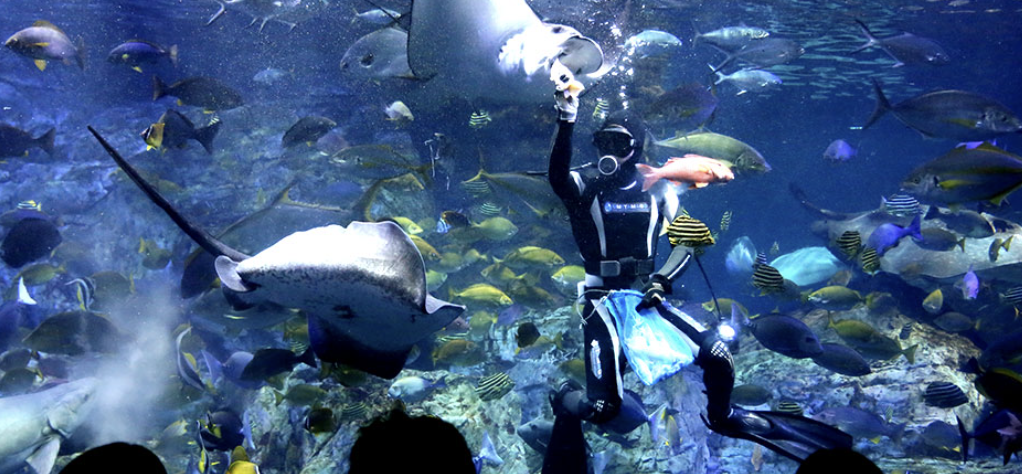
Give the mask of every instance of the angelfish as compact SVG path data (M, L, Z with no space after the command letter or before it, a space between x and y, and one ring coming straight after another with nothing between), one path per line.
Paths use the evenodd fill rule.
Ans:
M452 322L466 309L435 298L427 293L425 270L421 254L400 226L392 222L369 223L353 222L347 227L331 225L293 233L253 256L247 255L226 245L187 220L162 196L90 126L89 130L132 181L190 237L205 250L216 256L215 266L226 298L237 308L266 304L301 310L308 316L310 345L320 360L338 362L384 378L393 378L402 370L413 345Z

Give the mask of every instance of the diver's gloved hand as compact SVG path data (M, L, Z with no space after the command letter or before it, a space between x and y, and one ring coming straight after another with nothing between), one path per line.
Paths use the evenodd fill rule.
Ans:
M575 79L571 71L558 60L556 60L551 64L550 79L556 85L555 100L555 108L559 114L559 120L571 123L576 121L579 102L579 95L584 88L582 84Z
M637 309L641 310L659 305L665 301L665 295L669 292L670 286L670 281L662 275L658 274L654 274L642 289L643 295L641 302L637 305Z
M565 122L572 123L576 122L579 101L577 98L566 91L558 90L555 94L555 108L558 112L558 119Z

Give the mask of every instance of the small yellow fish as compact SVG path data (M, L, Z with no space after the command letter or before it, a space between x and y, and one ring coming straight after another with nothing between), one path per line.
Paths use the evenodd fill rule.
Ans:
M938 315L943 306L943 297L942 290L938 288L928 295L922 302L922 306L926 312L932 315Z
M505 256L503 261L508 267L519 269L532 266L546 267L549 268L561 266L565 263L564 259L551 250L544 248L533 246L526 246L514 250Z
M414 221L406 217L398 216L391 219L403 228L403 230L408 234L413 235L417 235L423 233L423 228L418 224Z
M422 238L416 235L409 235L410 238L425 260L436 260L441 258L440 253L430 244Z
M477 283L461 291L455 291L452 287L449 292L451 298L460 298L483 304L487 304L497 306L508 306L514 303L509 296L499 289L489 284L483 283Z

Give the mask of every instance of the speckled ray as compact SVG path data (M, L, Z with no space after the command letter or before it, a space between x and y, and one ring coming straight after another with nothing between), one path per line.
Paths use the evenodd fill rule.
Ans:
M135 184L200 246L217 257L216 268L227 300L240 307L266 304L303 310L308 316L311 347L321 360L342 363L381 377L394 378L402 368L413 345L456 319L466 308L439 300L427 293L423 258L399 225L390 222L374 223L353 222L347 227L329 225L291 234L253 256L246 255L228 246L186 220L109 145L93 128L88 128Z
M446 93L470 99L484 98L501 102L540 103L550 100L550 66L556 58L584 82L603 65L603 53L598 44L569 26L543 22L524 0L416 0L412 2L408 46L408 62L415 77L429 81Z

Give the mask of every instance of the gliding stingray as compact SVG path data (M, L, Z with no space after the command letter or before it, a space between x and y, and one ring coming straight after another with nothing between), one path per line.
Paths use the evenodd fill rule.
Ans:
M524 0L414 0L412 5L406 52L408 64L415 78L427 81L427 89L441 96L456 96L470 100L481 98L502 102L529 103L550 102L554 89L550 76L550 67L556 59L569 68L581 82L591 81L603 64L603 54L599 45L569 26L543 22ZM393 51L394 41L381 41L376 32L358 41L345 56L350 69L362 68L373 71L355 75L375 77L407 77L403 68L381 68L376 62L400 64L403 58ZM364 58L356 66L350 58ZM379 54L371 50L375 44L380 49Z
M228 246L187 221L92 128L88 128L122 169L186 234L207 251L217 256L216 268L225 295L236 307L263 304L303 310L308 317L311 348L321 360L339 362L381 377L392 378L400 372L413 345L450 323L464 311L464 307L436 299L427 293L424 263L416 247L398 225L391 222L373 223L352 222L348 227L329 225L291 234L253 256L246 255Z

